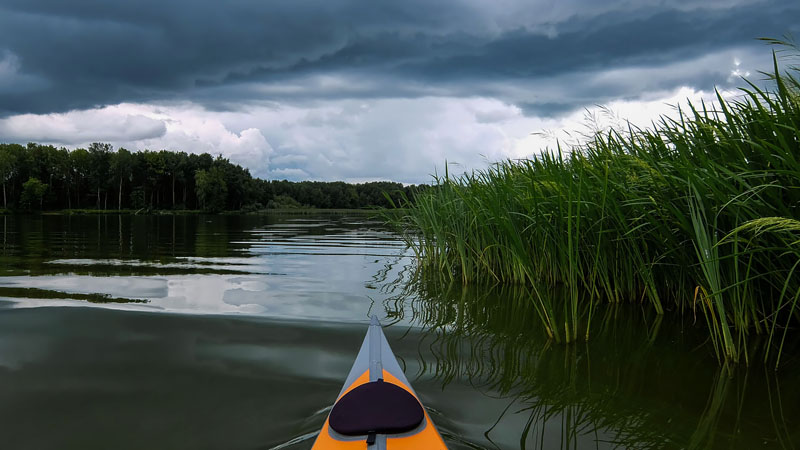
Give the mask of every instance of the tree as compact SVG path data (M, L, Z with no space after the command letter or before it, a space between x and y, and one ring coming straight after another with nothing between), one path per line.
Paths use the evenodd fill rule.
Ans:
M165 173L165 161L161 152L144 151L139 155L143 155L145 163L145 170L144 187L146 191L148 185L150 188L150 207L158 208L160 203L160 195L159 184Z
M41 209L44 195L47 191L48 185L43 183L37 178L31 177L23 185L23 189L21 199L21 206L27 210L32 210L36 208Z
M160 153L164 162L165 170L165 175L167 175L171 188L171 208L175 210L176 204L175 185L180 173L182 170L181 164L182 160L182 154L162 150Z
M12 205L15 191L15 186L22 185L21 177L21 173L26 165L26 148L18 144L2 144L0 147L0 180L3 184L4 208L8 208L9 198Z
M0 151L0 181L2 181L3 189L3 202L4 208L7 208L7 198L6 185L13 174L14 164L13 154L4 147Z
M111 157L110 154L113 148L110 144L104 143L91 143L88 150L90 158L90 177L93 187L95 187L97 195L97 202L96 200L97 209L100 209L101 201L101 189L105 190L109 182L110 162Z
M77 207L80 208L81 191L81 187L84 182L89 171L90 162L89 153L84 149L80 148L70 152L70 183L76 188L76 195Z
M112 154L111 167L112 172L117 180L119 188L118 195L118 209L122 210L122 199L123 179L130 179L132 176L133 161L131 153L126 148L119 148L115 154Z
M197 155L182 152L150 151L131 152L123 148L114 151L110 144L94 143L87 148L71 150L33 143L25 145L0 143L0 181L3 193L2 207L20 207L24 185L33 178L46 187L43 199L37 196L38 184L28 184L24 205L29 208L73 208L72 199L76 200L75 208L80 208L94 197L96 206L106 208L109 195L117 191L118 208L190 208L211 211L234 210L250 211L260 209L262 205L296 205L331 208L390 207L404 197L413 201L417 189L430 189L428 186L406 186L390 182L375 182L356 184L337 182L266 180L253 177L248 170L221 156L215 157L207 153Z
M218 212L224 210L228 191L224 171L219 167L215 166L207 170L198 170L195 175L196 187L197 195L203 210L213 212Z
M71 204L70 191L70 158L69 151L65 148L61 148L52 153L49 163L49 169L51 172L49 175L49 192L56 200L56 207L66 208ZM61 200L62 196L66 200Z

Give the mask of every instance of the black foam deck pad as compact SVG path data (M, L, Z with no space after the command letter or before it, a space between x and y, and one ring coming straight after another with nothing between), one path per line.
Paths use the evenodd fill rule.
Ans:
M364 435L371 433L384 434L395 434L402 433L415 429L422 421L424 417L423 409L418 400L410 393L397 385L381 381L377 381L364 384L352 390L342 397L334 406L329 418L329 424L332 429L341 434L349 436Z

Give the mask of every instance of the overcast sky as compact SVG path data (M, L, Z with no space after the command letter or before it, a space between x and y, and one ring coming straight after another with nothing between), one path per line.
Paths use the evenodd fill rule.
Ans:
M485 167L494 160L530 156L552 142L562 129L574 131L586 126L587 113L607 122L628 119L643 126L677 102L711 97L714 87L732 95L744 75L757 80L771 65L770 48L755 38L800 35L800 2L796 0L378 0L0 0L0 142L46 142L72 149L98 140L131 149L164 149L223 154L263 178L363 181L390 180L411 183L425 182L448 161L465 170Z

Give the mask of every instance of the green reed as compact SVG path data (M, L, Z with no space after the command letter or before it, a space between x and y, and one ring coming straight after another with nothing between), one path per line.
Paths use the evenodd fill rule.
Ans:
M770 347L764 359L773 358L777 367L787 334L800 323L800 279L796 274L800 256L800 84L791 74L781 73L775 58L773 90L764 90L751 83L738 100L727 100L718 94L714 107L703 103L679 110L677 118L663 117L648 129L611 130L594 135L588 142L576 148L547 150L527 160L499 162L490 168L459 176L435 176L435 185L404 204L405 213L393 221L401 227L423 270L437 273L447 282L521 284L531 288L530 303L548 336L557 341L570 342L589 337L589 324L596 306L601 303L647 304L658 313L690 314L705 321L718 359L728 362L749 361L746 342L755 334L767 334ZM569 293L558 301L542 292L558 287Z
M433 375L443 385L464 378L488 395L509 399L509 405L483 434L488 441L508 430L507 425L527 416L527 422L514 430L520 434L520 448L584 448L600 435L603 448L747 448L768 442L777 448L792 448L792 411L780 401L798 393L797 384L791 382L791 370L779 374L765 368L710 366L706 360L686 357L686 351L703 342L702 329L667 320L652 308L643 314L625 305L599 305L592 326L594 340L581 345L559 346L534 327L538 314L529 306L530 288L520 284L501 284L492 287L442 283L417 271L398 276L384 305L389 315L427 330L418 345L421 354L426 354L415 376ZM542 292L546 294L567 302L565 291ZM751 353L760 347L751 341ZM505 431L496 425L505 421ZM652 405L673 405L666 409Z

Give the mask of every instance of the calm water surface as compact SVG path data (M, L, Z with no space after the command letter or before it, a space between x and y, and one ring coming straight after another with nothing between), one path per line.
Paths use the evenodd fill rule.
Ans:
M690 320L678 324L626 308L599 311L591 341L568 347L547 342L538 326L525 291L511 288L445 288L415 278L413 256L393 233L366 215L280 215L272 216L164 216L0 217L0 425L4 449L309 449L349 369L372 313L382 318L388 339L450 449L800 448L800 363L791 357L777 374L761 365L727 370L720 367Z

